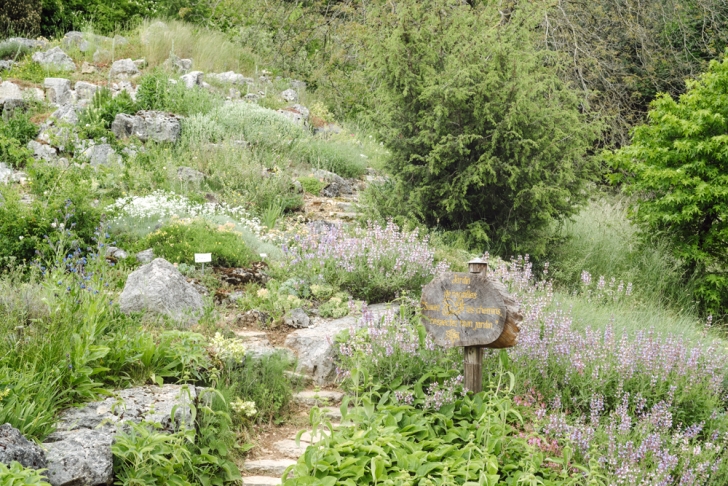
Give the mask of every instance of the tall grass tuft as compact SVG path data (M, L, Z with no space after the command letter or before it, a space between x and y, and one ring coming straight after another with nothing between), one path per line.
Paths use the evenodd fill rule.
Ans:
M138 29L139 36L141 41L141 53L152 67L161 65L169 58L171 54L179 58L189 58L193 60L193 69L205 72L222 72L232 70L238 72L252 73L257 63L257 57L248 49L231 41L224 34L199 27L184 22L171 20L163 22L150 20L143 23Z
M690 283L677 260L670 256L666 242L656 237L651 238L640 235L639 229L627 219L627 201L621 197L604 196L593 200L574 218L564 223L557 231L557 237L561 242L550 251L549 259L552 270L551 277L557 285L573 290L580 288L582 272L586 271L596 278L603 276L608 279L614 278L625 283L631 282L639 299L643 301L657 302L684 309L692 309Z

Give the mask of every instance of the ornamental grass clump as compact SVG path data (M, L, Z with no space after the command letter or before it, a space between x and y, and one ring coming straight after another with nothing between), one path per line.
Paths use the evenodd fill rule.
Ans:
M283 250L289 255L288 269L295 275L306 279L313 283L325 283L348 292L355 298L371 303L388 301L407 291L419 294L423 285L430 281L434 276L448 269L447 263L435 261L435 251L430 245L427 237L421 237L418 230L405 231L390 221L385 225L369 222L366 227L347 231L336 225L325 227L310 225L308 235L296 237L295 244Z

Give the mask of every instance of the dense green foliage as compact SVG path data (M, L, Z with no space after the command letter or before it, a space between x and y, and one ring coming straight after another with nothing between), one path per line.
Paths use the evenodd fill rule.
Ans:
M41 0L0 0L0 38L12 35L21 35L34 36L38 34L41 24Z
M19 110L15 110L12 114L0 120L0 161L4 162L15 168L20 168L25 166L31 159L31 152L26 148L26 144L35 137L38 132L38 127L31 122L27 114L23 113Z
M632 144L606 156L616 172L614 180L624 182L626 190L638 197L632 215L651 234L662 234L671 241L674 254L697 279L696 295L705 309L714 313L723 313L728 300L728 273L725 267L728 257L726 246L728 231L726 168L726 131L728 127L728 101L724 95L728 82L728 60L711 62L709 70L697 80L688 83L688 91L677 100L668 95L662 95L653 102L649 115L649 122L635 130Z
M388 167L398 180L393 197L402 202L395 212L406 212L428 225L467 233L470 244L507 256L519 252L544 253L548 226L555 220L572 213L584 196L584 183L595 175L595 167L584 154L597 132L582 114L578 98L557 76L554 56L534 50L532 32L540 11L525 7L513 11L509 22L503 24L497 6L472 6L441 0L429 2L401 2L393 16L381 12L382 26L373 32L369 45L371 76L379 80L377 95L379 102L371 116L377 120L381 136L393 154Z
M228 231L219 231L203 221L195 221L188 224L177 222L171 223L150 234L139 246L141 249L150 247L154 249L155 254L175 263L181 263L194 264L194 253L212 253L212 264L217 266L232 267L247 267L251 262L260 259L246 245L238 234Z
M38 470L30 468L24 468L20 463L13 461L10 465L6 465L0 462L0 478L2 478L4 486L27 486L31 485L44 486L50 486L50 483L45 481L44 470Z

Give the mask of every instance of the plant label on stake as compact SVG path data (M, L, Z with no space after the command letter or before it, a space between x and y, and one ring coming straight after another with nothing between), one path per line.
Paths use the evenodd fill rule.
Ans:
M202 271L204 275L204 264L206 263L210 263L211 261L211 253L195 253L194 255L195 259L195 263L202 263Z
M520 314L514 309L509 311L506 301L513 302L511 297L505 292L505 288L487 277L487 263L479 259L469 262L470 273L458 273L450 272L442 274L424 287L421 302L425 327L438 345L445 347L461 346L465 348L465 386L476 393L482 390L482 347L504 348L515 345L518 329L517 325L521 318Z

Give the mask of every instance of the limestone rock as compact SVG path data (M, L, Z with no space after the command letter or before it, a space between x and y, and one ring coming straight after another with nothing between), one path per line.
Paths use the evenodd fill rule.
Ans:
M111 258L119 260L124 259L128 257L128 253L122 249L114 246L108 246L106 254L107 258Z
M315 319L315 325L306 329L302 329L292 332L286 337L285 346L294 351L297 357L297 365L296 372L312 376L315 383L322 385L333 383L336 377L336 367L333 359L335 355L333 340L339 333L347 329L355 327L357 323L357 317L348 316L343 318L332 320ZM368 310L379 316L384 313L387 307L383 304L370 306Z
M154 252L152 248L149 248L149 249L139 252L135 255L137 259L140 263L145 264L152 262L154 259Z
M321 195L325 197L337 197L342 194L350 194L353 192L351 186L348 181L336 174L322 169L316 169L312 172L314 176L324 181L330 183L321 191Z
M243 473L251 474L263 476L267 475L280 477L288 466L296 465L296 461L291 459L261 459L257 460L246 460L243 467Z
M141 58L139 59L133 60L133 62L138 69L143 69L147 66L147 62L145 58Z
M308 328L310 325L310 319L306 313L302 308L297 308L290 311L290 312L284 319L285 324L291 327L300 328Z
M47 68L60 71L75 71L76 67L71 57L66 54L60 47L56 47L44 52L40 51L33 53L32 60Z
M126 313L142 311L166 315L178 321L189 323L196 322L203 310L203 301L199 293L186 280L174 266L162 258L157 258L150 263L145 265L130 274L119 300L121 310Z
M125 79L139 74L139 70L132 60L127 58L116 61L112 65L110 71L110 77L120 79Z
M144 421L159 423L163 432L174 432L183 427L193 427L192 405L197 397L197 389L192 386L166 384L160 387L155 385L132 388L117 391L114 395L103 400L89 403L79 408L71 408L61 412L59 421L56 425L57 431L50 435L50 440L61 438L69 432L86 429L106 428L107 432L113 435L123 429L124 422L130 421L136 423ZM173 419L172 413L173 409L175 414Z
M191 182L196 183L200 182L205 179L205 174L189 167L179 167L177 171L177 176L179 180L186 182Z
M281 485L282 481L280 478L267 476L246 476L242 478L243 486L274 486Z
M78 431L66 434L56 442L45 443L47 462L47 476L51 486L86 486L111 485L113 480L113 456L111 450L114 436L103 430L82 429Z
M117 115L111 127L112 132L119 138L127 138L132 135L136 136L143 141L152 140L158 142L176 142L179 138L181 130L181 124L177 116L157 111L140 111L136 115L120 114Z
M60 105L68 103L73 101L73 95L71 91L71 84L70 80L63 78L45 78L43 85L46 90L46 95L49 102L55 104Z
M285 89L281 94L281 98L286 101L291 102L297 102L298 100L298 93L293 89Z
M0 84L0 103L8 99L18 99L22 100L23 96L21 88L17 85L9 81L5 81Z
M110 144L101 144L92 146L84 151L84 155L89 161L90 165L95 166L106 165L110 165L115 163L120 164L122 161L121 156L112 148Z
M100 90L100 87L92 83L82 81L78 81L75 85L75 89L76 95L79 100L91 100L96 92Z
M81 73L84 74L92 74L96 72L96 70L95 66L85 61L84 61L81 68Z
M78 114L80 111L80 106L74 105L71 101L61 105L51 116L54 120L75 125L78 121Z
M292 122L296 124L305 125L307 118L299 111L291 107L286 108L277 110L277 114L278 113L288 118Z
M14 61L10 60L0 60L0 71L6 70L10 70L14 64Z
M40 143L34 140L27 143L27 148L33 152L33 157L39 160L50 161L54 160L57 156L57 152L55 148L49 145Z
M24 185L27 181L27 173L20 171L16 171L3 162L0 162L0 183L7 184L13 182L17 182Z
M340 404L344 394L340 392L332 390L322 390L318 391L310 390L306 390L294 394L293 399L298 404L309 407L318 406L331 406Z
M242 85L243 84L252 84L253 82L252 78L248 78L238 73L231 71L227 71L229 72L208 74L207 77L210 79L225 83Z
M90 45L88 41L84 38L84 34L82 32L74 31L70 31L65 34L62 40L62 44L64 48L68 49L72 48L76 48L82 52L86 52L90 49Z
M190 89L196 86L199 86L203 83L204 73L200 71L192 71L180 77L181 82L182 81L186 88Z
M13 461L16 461L26 468L39 469L47 467L45 455L42 449L35 443L25 438L20 431L11 426L8 422L0 426L0 463L8 465Z
M310 110L304 106L296 103L287 108L301 114L307 122L309 118L310 114Z
M44 48L48 43L45 39L37 40L33 39L18 37L12 37L0 42L0 48L5 48L8 46L12 46L14 47L19 46L25 49L31 49Z

